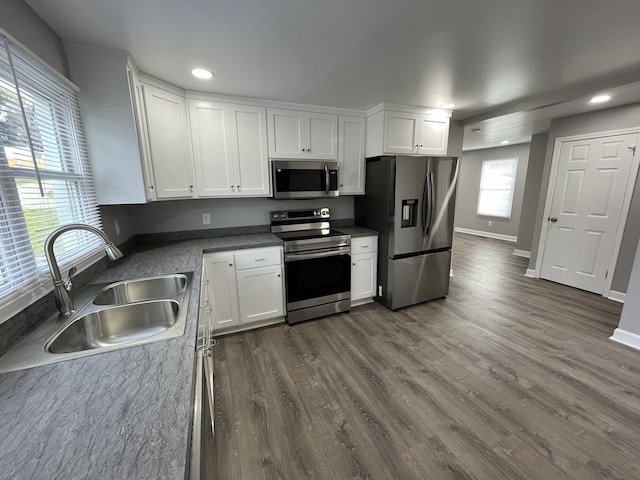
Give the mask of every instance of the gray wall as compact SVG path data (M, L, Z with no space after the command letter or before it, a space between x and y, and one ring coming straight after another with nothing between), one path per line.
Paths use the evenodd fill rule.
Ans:
M529 143L496 148L468 151L464 152L460 158L460 173L456 201L455 226L475 230L517 237L521 214L525 181L529 156ZM511 218L507 219L477 215L477 206L479 194L482 164L484 160L504 159L504 158L518 157L518 170L516 180ZM488 226L488 221L492 221L492 226Z
M533 237L536 218L538 201L542 180L542 176L545 163L545 156L548 138L548 133L534 135L531 140L529 157L522 203L522 207L520 215L520 222L517 235L516 249L524 251L530 251Z
M632 263L632 270L628 284L627 294L622 312L620 318L619 329L639 335L640 335L640 244L635 254L635 259Z
M316 208L325 206L331 208L332 219L354 219L354 204L353 197L346 196L333 199L317 200L291 200L287 201L261 198L209 199L169 201L158 202L142 205L131 205L119 212L125 216L130 215L131 223L135 234L168 232L205 229L212 228L225 228L258 225L266 225L270 223L269 212L275 210ZM209 213L211 217L211 225L202 225L202 213ZM109 209L109 223L117 218L118 211Z
M40 18L23 0L0 0L0 27L20 42L65 77L69 78L67 63L62 40L48 25L45 21Z
M529 265L530 270L535 268L543 220L544 206L549 180L554 145L557 138L569 136L602 132L619 129L640 127L640 104L634 104L580 115L556 119L551 122L540 191ZM640 197L639 190L640 175L635 186L634 194L630 208L612 284L611 290L624 293L627 289L633 261L640 236Z
M100 206L100 212L104 231L107 235L116 245L120 245L136 234L134 230L130 212L131 207L126 205L109 205L107 206ZM115 221L118 221L120 233L116 234Z

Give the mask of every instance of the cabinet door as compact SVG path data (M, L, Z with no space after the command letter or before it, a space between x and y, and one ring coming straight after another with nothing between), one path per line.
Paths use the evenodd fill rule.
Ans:
M231 135L230 128L228 124L227 105L223 103L219 103L189 100L189 112L191 128L191 139L193 148L196 190L198 197L229 196L236 192L236 184L235 167L231 153L228 148L228 139Z
M422 115L419 121L419 133L418 142L419 146L417 153L425 155L435 154L440 155L446 154L448 142L449 122L449 118L439 118L427 115Z
M177 198L192 197L194 188L191 146L185 99L177 95L149 85L143 85L145 108L149 139L151 160L153 167L155 189L157 198Z
M302 148L306 150L304 158L325 159L330 159L337 160L338 156L337 151L338 123L337 115L314 113L306 113L305 131L303 137Z
M400 112L387 111L385 114L384 153L411 154L416 152L418 143L418 134L420 115Z
M153 171L151 163L147 126L147 122L144 109L144 102L142 86L135 72L132 67L127 66L127 72L135 124L137 133L138 145L142 165L145 188L145 196L148 201L156 200L155 187L153 183Z
M269 148L270 156L276 158L300 158L302 152L303 130L303 125L304 119L301 112L276 109L268 109L269 121Z
M365 156L364 152L365 136L365 119L360 117L355 117L339 116L339 160L340 164L339 173L339 189L341 195L360 194L364 194L365 170Z
M232 252L223 254L205 255L204 260L208 283L208 288L209 304L211 308L211 323L213 331L233 326L239 324L238 302L238 298L235 279L235 270Z
M377 256L373 253L360 254L352 255L351 284L351 299L352 303L355 301L375 297Z
M267 146L266 119L266 112L265 108L240 105L229 105L229 114L231 126L230 145L237 173L236 194L240 196L269 196L270 192L268 151Z
M240 310L240 324L247 324L284 316L283 284L282 277L282 265L243 270L236 272Z

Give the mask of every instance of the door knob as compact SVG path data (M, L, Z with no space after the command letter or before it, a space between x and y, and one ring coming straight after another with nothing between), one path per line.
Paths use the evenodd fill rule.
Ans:
M550 217L549 219L548 217L548 221L552 223L555 223L559 220L555 217Z

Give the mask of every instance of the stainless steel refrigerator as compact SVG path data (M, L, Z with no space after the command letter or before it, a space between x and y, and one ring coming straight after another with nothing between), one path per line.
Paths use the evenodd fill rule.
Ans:
M376 299L393 310L448 295L451 259L456 188L458 172L458 159L454 157L431 157L381 156L367 159L365 195L355 199L355 216L356 224L376 230L380 233L378 248L378 289Z

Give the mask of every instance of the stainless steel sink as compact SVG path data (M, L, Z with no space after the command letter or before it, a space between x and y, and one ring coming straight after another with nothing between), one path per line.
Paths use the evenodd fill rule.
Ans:
M159 300L120 306L93 312L76 319L53 337L45 347L46 351L56 354L60 354L115 346L139 341L165 331L172 327L176 322L180 305L174 300Z
M193 273L189 272L90 285L76 297L75 304L83 306L69 318L53 315L19 342L13 348L0 358L0 373L54 363L71 359L178 337L183 335L185 331Z
M152 300L172 298L186 287L187 283L187 276L180 274L176 274L157 277L124 281L111 284L104 288L93 300L93 304L98 305L119 305Z

